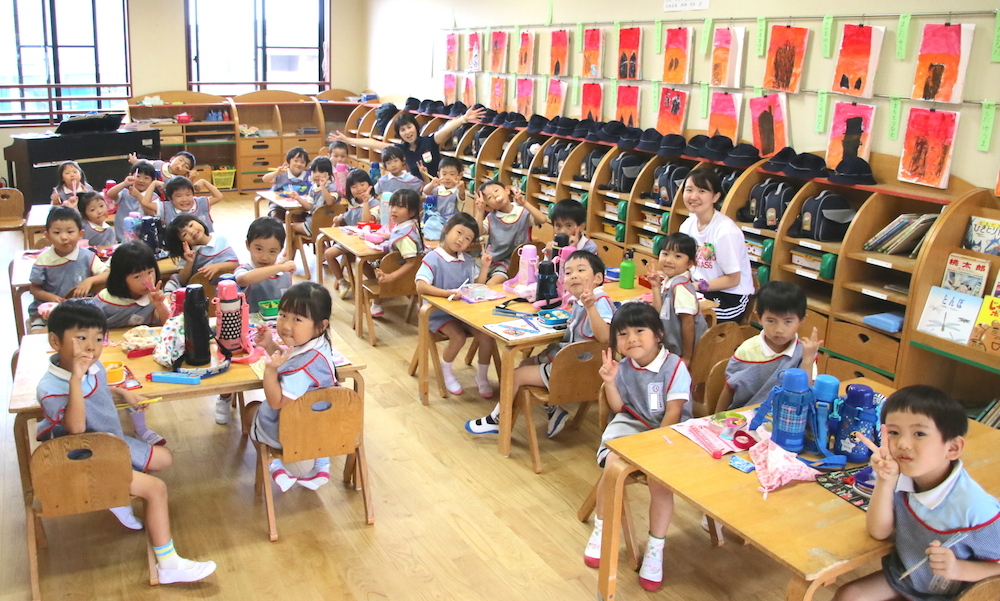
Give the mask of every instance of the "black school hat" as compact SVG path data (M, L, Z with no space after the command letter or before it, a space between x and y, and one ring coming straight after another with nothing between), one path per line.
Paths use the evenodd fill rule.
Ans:
M420 100L414 97L410 97L406 99L404 106L404 110L411 111L417 111L420 106Z
M449 110L442 101L434 101L429 105L427 113L430 115L447 115Z
M492 109L486 108L483 116L480 120L480 124L481 123L489 126L497 115L496 111Z
M841 184L860 185L877 185L871 168L867 161L859 157L849 157L842 160L837 166L834 173L830 175L828 179L832 182Z
M559 116L554 116L549 122L544 125L542 129L542 133L555 135L560 121L563 118Z
M617 143L618 147L625 150L631 150L636 148L644 131L638 128L630 128L626 127L625 131L621 135Z
M491 125L498 126L502 126L508 116L508 112L499 112L501 113L496 113L492 121L491 120Z
M449 118L454 118L462 116L468 111L468 107L460 101L456 101L456 102L452 104L448 114Z
M702 157L704 149L709 139L709 137L705 135L695 135L688 141L683 153L685 155L692 157Z
M677 157L683 154L687 143L686 139L681 135L677 134L666 134L661 140L657 154L662 157Z
M526 127L528 123L524 116L521 114L516 112L512 112L508 114L503 126L504 128L511 129L522 127Z
M571 136L579 121L578 119L564 117L559 120L558 126L555 132L556 135L565 136Z
M536 134L542 132L544 127L550 122L543 115L535 114L530 117L527 126L527 132L530 134Z
M586 140L592 142L596 142L600 141L599 133L607 123L596 121L592 125L590 131L584 136Z
M649 128L642 132L640 139L635 149L647 152L656 153L659 151L661 141L663 136L654 128Z
M624 124L619 121L612 121L603 125L603 127L597 132L597 136L600 141L610 143L617 144L622 135L626 130Z
M578 138L585 138L592 128L595 120L587 118L579 121L574 128L571 137Z
M750 144L742 143L735 146L733 150L729 152L724 161L724 165L735 167L746 168L760 160L760 154L758 149Z
M814 154L808 153L800 153L790 160L788 164L783 171L788 176L805 179L824 177L828 174L824 158Z
M429 109L434 100L426 99L420 102L417 112L423 114L427 114Z
M771 157L762 167L765 170L777 172L782 172L785 167L791 159L795 157L797 153L792 147L786 146Z
M709 139L706 143L701 156L714 161L723 161L733 149L734 145L732 139L725 135L717 134Z

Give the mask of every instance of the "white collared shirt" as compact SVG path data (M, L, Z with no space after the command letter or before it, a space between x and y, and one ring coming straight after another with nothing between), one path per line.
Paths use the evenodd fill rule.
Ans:
M653 360L645 366L641 366L633 359L628 359L632 362L632 366L636 369L654 372L659 372L663 364L666 360L669 354L667 350L662 347L659 352Z
M767 343L764 338L763 333L761 333L758 337L760 345L760 349L764 356L769 359L781 355L792 357L798 340L798 335L796 334L795 338L787 345L785 349L779 352L775 352Z
M934 488L926 491L917 492L915 483L911 477L899 474L895 490L898 492L907 492L912 493L912 498L928 509L936 509L945 499L950 493L955 486L963 469L963 465L961 460L957 460L956 464L952 466L951 472L943 482Z
M48 372L60 379L67 381L69 381L72 376L71 372L55 364L50 361L48 367ZM96 360L87 370L87 375L93 376L97 374L100 368L99 364Z

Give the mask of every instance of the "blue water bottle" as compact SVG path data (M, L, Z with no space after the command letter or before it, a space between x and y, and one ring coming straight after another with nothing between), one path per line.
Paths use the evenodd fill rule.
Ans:
M141 222L141 215L137 212L130 212L128 216L123 221L123 241L126 242L137 240L139 232L137 230Z
M372 162L369 173L371 179L373 184L379 180L381 176L380 166L378 162Z
M862 434L872 441L877 441L876 433L879 423L878 409L874 399L874 392L869 386L858 384L848 385L846 397L840 411L840 421L836 432L834 452L839 455L846 455L848 462L859 463L867 462L871 455L871 451L860 439L857 435Z
M763 420L764 415L769 407L773 417L772 440L787 451L794 453L800 453L804 447L809 408L815 402L813 393L808 383L808 376L804 370L797 368L790 368L778 373L779 385L772 388L768 397L758 410L750 426L751 431L756 429Z

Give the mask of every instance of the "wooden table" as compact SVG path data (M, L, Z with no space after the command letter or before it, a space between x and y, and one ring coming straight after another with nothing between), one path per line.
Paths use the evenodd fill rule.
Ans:
M293 215L304 213L307 211L297 200L287 197L280 196L279 193L272 190L263 190L258 192L254 204L255 219L261 217L260 204L265 201L272 203L285 210L285 223L286 233L285 254L286 260L294 260L293 229L292 231Z
M32 205L29 210L23 227L24 249L27 250L34 246L36 236L43 235L46 229L45 225L49 213L54 205L48 204L41 204L37 205Z
M317 269L319 281L322 285L324 274L321 254L325 240L329 240L338 245L355 258L353 270L348 263L349 279L352 285L355 302L354 323L355 332L358 337L363 337L362 322L363 316L362 311L367 310L358 300L360 291L364 281L364 275L362 267L362 261L375 261L388 253L370 247L361 237L349 233L341 227L321 228L315 240L315 246L317 254Z
M419 359L419 389L422 402L427 405L429 382L429 345L434 344L429 328L429 313L436 309L442 310L471 327L492 337L495 341L499 350L501 363L500 390L500 427L498 450L502 456L510 456L512 424L512 411L514 399L513 377L517 352L558 341L564 336L562 331L553 332L509 340L485 328L486 325L509 321L515 318L493 315L492 309L514 295L508 294L505 299L475 303L468 303L461 300L450 301L442 297L424 297L425 304L420 308L418 325L419 339L418 355ZM604 290L615 302L634 298L648 291L644 286L626 290L620 288L616 282L603 285ZM516 305L513 309L530 312L535 311L530 305ZM502 286L498 285L490 288L503 293Z
M43 412L36 398L36 387L49 365L49 357L52 352L47 334L26 335L22 340L8 411L15 414L14 435L23 490L31 490L30 468L31 440L35 437L29 430L30 419L42 419ZM247 364L233 363L225 373L203 379L199 386L152 382L145 379L146 374L167 369L154 362L151 355L129 360L118 346L106 346L101 356L101 362L121 362L128 366L135 377L143 386L137 391L148 398L162 397L164 402L190 398L249 391L262 388L262 382ZM352 351L335 332L330 332L333 347L344 355L350 364L336 368L341 381L349 378L354 381L354 389L364 397L364 381L360 372L366 367L363 359ZM110 331L110 340L119 342L127 328ZM217 360L217 354L213 353L213 361Z
M605 523L599 574L599 598L608 601L615 599L624 486L628 476L635 471L641 471L728 528L792 572L784 599L788 601L810 601L817 590L834 582L837 577L891 552L892 541L877 541L868 535L865 524L865 513L813 482L798 482L770 493L766 501L758 490L759 482L756 473L745 474L729 467L727 455L718 461L685 437L672 430L654 430L610 441L607 447L621 458L608 468L609 485L604 490ZM967 471L991 494L1000 496L1000 431L970 420L968 440L962 458ZM855 379L841 384L863 383L884 394L893 392L891 388L866 379ZM664 431L669 432L672 445L663 440Z

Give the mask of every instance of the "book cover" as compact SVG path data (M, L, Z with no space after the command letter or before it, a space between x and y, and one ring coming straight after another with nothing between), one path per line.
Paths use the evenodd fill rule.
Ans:
M968 345L993 355L1000 355L1000 298L988 294L984 299L968 341Z
M863 246L864 250L873 250L888 239L894 234L918 217L920 214L901 214L868 240Z
M986 254L1000 255L1000 221L978 216L971 216L961 247Z
M937 214L927 214L921 216L906 228L896 237L889 242L881 252L888 254L905 254L910 252L924 237L937 218Z
M948 290L934 285L930 290L917 326L917 330L934 336L962 344L967 344L977 319L983 302L981 298Z
M999 270L996 277L994 280L993 285L989 292L990 295L1000 297L1000 272Z
M967 256L959 253L950 253L941 286L946 289L976 296L982 297L986 287L986 282L990 268L990 261Z

